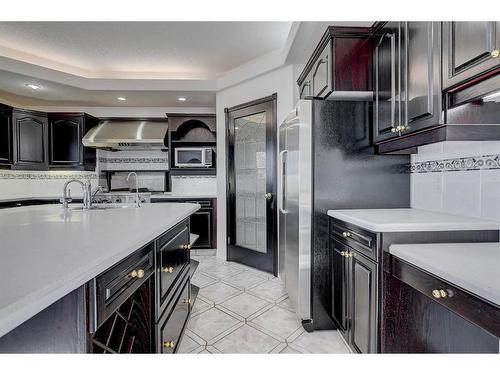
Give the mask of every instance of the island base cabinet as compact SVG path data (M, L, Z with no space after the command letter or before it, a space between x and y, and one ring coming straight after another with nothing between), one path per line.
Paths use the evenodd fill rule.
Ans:
M189 275L186 275L182 285L173 300L170 306L166 308L163 316L157 325L157 353L168 354L177 352L182 336L183 332L191 310L191 287Z
M381 343L383 353L499 353L499 340L495 337L471 322L463 318L387 272L384 273L385 296L386 295Z

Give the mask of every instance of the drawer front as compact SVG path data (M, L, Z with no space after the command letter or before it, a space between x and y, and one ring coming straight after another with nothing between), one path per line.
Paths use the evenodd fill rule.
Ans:
M326 98L333 90L332 79L332 55L331 57L332 46L331 48L333 42L329 42L325 47L319 58L313 66L311 75L312 79L312 84L313 96L316 97Z
M455 313L469 321L477 325L496 337L500 339L500 307L492 304L434 276L394 256L391 256L391 271L392 275L429 298L444 306Z
M157 249L157 265L158 295L159 299L157 316L160 316L172 293L174 284L185 268L189 265L190 259L190 250L185 248L189 243L190 234L188 222L187 221L176 227L160 240Z
M111 315L151 276L154 270L154 244L151 243L128 257L113 267L95 278L95 316L96 329Z
M183 285L170 306L166 310L158 325L158 352L164 354L175 353L180 342L181 336L191 310L190 280L188 275L184 281L183 279Z
M377 234L366 230L348 223L330 219L330 236L360 252L371 259L376 260L378 259L377 248Z

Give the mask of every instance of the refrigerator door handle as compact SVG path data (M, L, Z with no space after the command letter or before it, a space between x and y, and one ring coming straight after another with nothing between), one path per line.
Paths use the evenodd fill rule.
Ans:
M285 157L284 157L288 152L288 150L282 150L279 154L280 169L281 179L281 198L279 204L279 211L284 214L288 214L285 208L286 198L286 192L285 165Z

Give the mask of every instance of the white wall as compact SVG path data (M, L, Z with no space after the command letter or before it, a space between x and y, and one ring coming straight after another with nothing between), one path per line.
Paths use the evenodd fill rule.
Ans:
M500 221L500 141L488 141L486 142L443 142L419 147L418 154L412 156L411 193L411 207Z
M293 65L287 65L280 68L223 90L216 94L217 138L217 226L217 242L218 246L217 253L218 257L225 259L226 255L226 182L227 178L226 169L226 129L224 109L230 107L277 93L277 122L278 127L292 108L297 100L294 96L295 85L295 70Z

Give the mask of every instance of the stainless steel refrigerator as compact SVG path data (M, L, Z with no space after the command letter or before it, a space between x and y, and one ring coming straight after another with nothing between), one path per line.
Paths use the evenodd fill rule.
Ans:
M288 294L298 316L307 330L335 328L331 319L331 289L328 246L329 242L329 219L326 212L330 209L383 208L410 207L410 183L408 170L409 157L405 155L377 155L371 140L372 103L367 102L314 100L300 100L279 128L278 189L278 204L279 214L278 227L279 275L284 280Z

